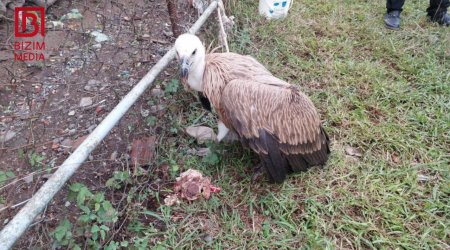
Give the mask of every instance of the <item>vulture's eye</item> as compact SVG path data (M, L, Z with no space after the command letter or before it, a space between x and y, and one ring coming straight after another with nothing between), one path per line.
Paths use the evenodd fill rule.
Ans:
M195 49L192 54L193 55L195 55L197 50L198 49Z

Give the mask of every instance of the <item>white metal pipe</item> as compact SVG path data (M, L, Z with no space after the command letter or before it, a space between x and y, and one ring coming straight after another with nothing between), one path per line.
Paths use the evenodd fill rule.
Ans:
M164 70L175 57L175 51L172 47L144 77L120 102L96 128L84 141L69 157L37 192L30 200L3 229L0 233L0 250L10 249L17 240L24 232L32 222L37 215L44 209L58 191L63 187L66 182L76 171L96 147L107 135L129 109L153 82L159 73ZM189 30L190 33L196 33L205 22L218 5L217 1L213 1L196 22Z

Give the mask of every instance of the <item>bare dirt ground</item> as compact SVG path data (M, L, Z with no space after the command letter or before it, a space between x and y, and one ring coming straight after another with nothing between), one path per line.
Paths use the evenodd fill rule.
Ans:
M58 20L72 9L78 9L84 18L77 20L65 20L64 27L47 28L45 40L47 49L45 62L23 62L13 60L13 22L1 22L0 77L0 133L11 138L0 143L0 170L13 172L15 176L4 183L11 183L0 190L0 229L22 208L20 203L29 199L68 156L73 148L100 123L122 98L150 69L167 51L174 41L165 1L135 0L125 4L120 1L59 1L48 9L46 15L48 24L53 20ZM158 78L157 85L162 89L150 91L138 101L77 172L70 182L82 182L93 191L104 191L104 184L115 170L120 170L129 166L130 146L135 139L155 135L158 141L167 132L164 117L172 96L164 96L164 83L177 78L176 66L172 65ZM56 197L16 245L17 249L48 248L51 240L48 235L58 224L62 217L77 218L77 210L67 200L67 186ZM195 21L197 14L190 10L184 1L180 1L179 9L185 29ZM111 39L98 44L89 33L98 29ZM115 202L120 201L126 193L119 192L106 194ZM150 116L157 117L156 121L145 120ZM146 179L142 185L152 185ZM193 98L187 94L183 98ZM149 200L148 208L153 207Z

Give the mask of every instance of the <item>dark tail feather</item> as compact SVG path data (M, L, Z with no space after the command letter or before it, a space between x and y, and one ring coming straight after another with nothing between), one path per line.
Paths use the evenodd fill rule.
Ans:
M296 155L287 155L286 157L288 160L290 167L293 172L300 172L305 171L309 168L308 164L305 160L302 155L298 154L294 154Z
M322 135L321 142L321 147L319 150L312 153L303 155L304 158L308 164L308 165L313 166L320 165L324 165L328 159L328 158L330 151L329 145L330 141L328 136L323 128L321 126L321 137Z
M267 150L268 154L260 153L260 157L264 165L268 171L273 180L278 183L282 183L286 177L287 173L287 161L283 156L280 150L279 144L276 139L272 135L261 129L259 132L260 137L259 138L261 145Z
M322 126L321 125L321 130L322 134L325 138L325 142L327 150L327 155L331 152L329 147L330 141L328 134L326 132Z
M209 111L212 111L210 102L208 98L201 92L198 92L198 96L203 108L204 108Z

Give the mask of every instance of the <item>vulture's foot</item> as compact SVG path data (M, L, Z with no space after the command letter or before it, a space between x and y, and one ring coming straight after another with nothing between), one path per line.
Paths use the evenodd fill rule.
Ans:
M253 167L253 173L251 177L251 183L253 184L257 182L255 181L262 179L260 178L264 178L261 176L264 176L266 172L264 167L262 163L260 163Z

